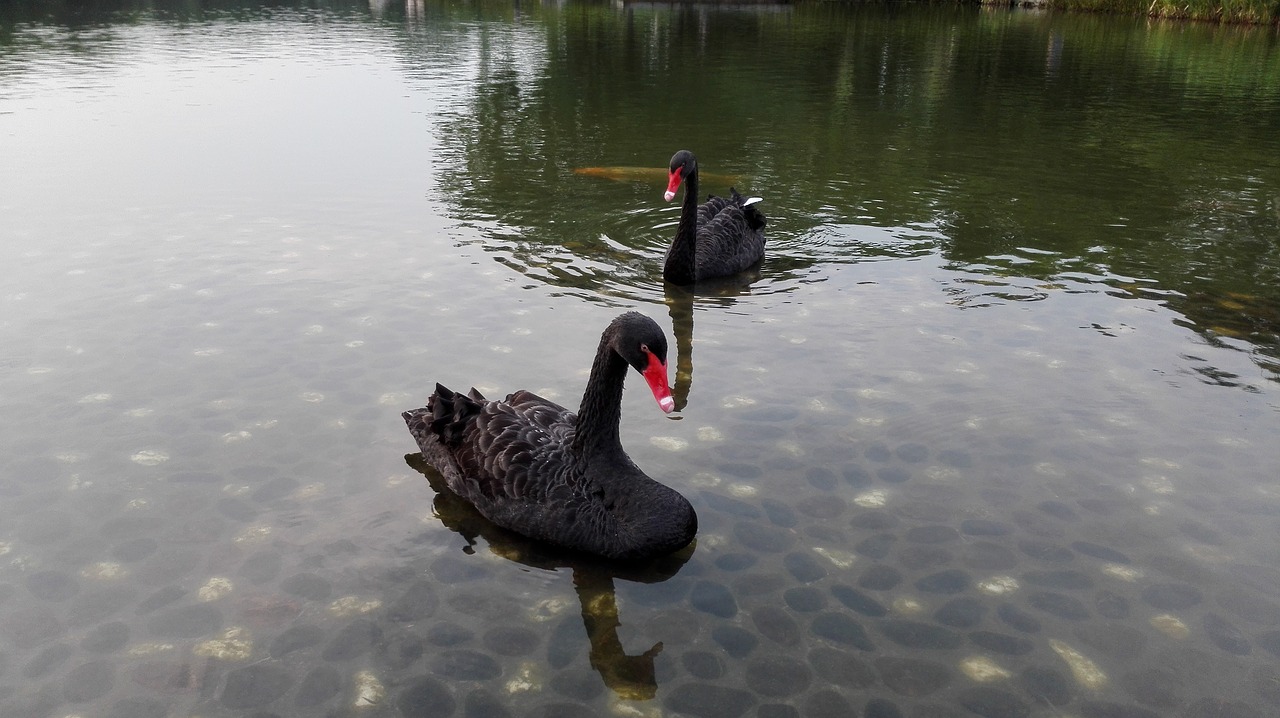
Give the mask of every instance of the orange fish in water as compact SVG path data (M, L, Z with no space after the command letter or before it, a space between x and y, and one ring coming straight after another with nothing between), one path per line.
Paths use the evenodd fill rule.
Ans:
M574 169L573 173L615 181L652 181L665 182L668 177L668 169L661 167L642 167L613 166L609 167L583 167ZM702 178L720 185L735 185L740 183L738 176L732 175L723 175L707 174Z

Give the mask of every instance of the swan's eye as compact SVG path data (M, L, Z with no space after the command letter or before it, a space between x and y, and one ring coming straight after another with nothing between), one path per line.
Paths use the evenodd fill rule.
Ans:
M647 354L651 353L651 352L649 348L646 343L642 343L640 346L640 350L645 353Z

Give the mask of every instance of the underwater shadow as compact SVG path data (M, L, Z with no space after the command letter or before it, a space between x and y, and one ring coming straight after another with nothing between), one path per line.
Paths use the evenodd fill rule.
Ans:
M474 554L480 537L494 554L523 565L544 570L570 569L590 647L589 662L608 688L626 700L647 700L655 697L657 689L654 660L664 647L660 641L638 655L628 655L616 632L621 624L614 586L615 579L644 583L658 583L674 577L691 557L696 548L696 540L683 549L670 555L643 562L618 562L562 549L523 536L497 526L484 517L469 503L448 488L442 476L425 462L419 453L405 455L406 464L425 476L436 495L432 511L446 527L462 536L466 540L465 553Z

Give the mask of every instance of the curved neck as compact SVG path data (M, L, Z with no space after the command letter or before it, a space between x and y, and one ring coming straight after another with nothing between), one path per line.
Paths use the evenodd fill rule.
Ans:
M611 333L606 333L602 339L592 366L576 422L573 450L579 459L586 460L602 455L622 451L619 435L622 393L628 365L610 346Z
M663 275L666 280L676 284L690 284L696 280L696 244L697 222L698 173L696 165L684 179L685 187L680 219L675 237L669 250L664 264Z

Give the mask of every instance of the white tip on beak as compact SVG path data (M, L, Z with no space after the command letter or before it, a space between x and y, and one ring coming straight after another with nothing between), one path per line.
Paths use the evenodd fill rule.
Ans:
M670 201L674 198L676 193L671 191L664 192L664 197L665 201Z
M674 410L675 405L675 401L673 397L667 396L659 400L659 406L665 413L669 413Z

